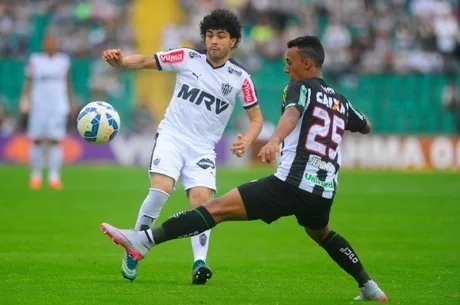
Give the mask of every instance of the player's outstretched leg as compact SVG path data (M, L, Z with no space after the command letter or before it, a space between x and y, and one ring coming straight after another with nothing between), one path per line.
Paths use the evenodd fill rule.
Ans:
M348 241L337 233L330 230L328 226L323 229L317 230L313 230L306 228L307 233L323 248L324 248L329 255L338 265L355 279L359 286L360 294L355 300L367 300L383 302L388 300L387 299L386 295L370 277L364 268L360 260Z
M149 192L142 205L139 212L135 227L135 230L145 230L150 229L153 225L155 221L159 216L163 206L169 197L169 194L159 189L154 188L150 188ZM128 252L126 252L122 261L121 270L123 277L127 279L132 281L136 279L138 272L138 261Z
M148 252L150 248L161 243L174 239L194 236L211 229L218 223L229 220L247 220L246 210L244 206L238 189L234 189L220 198L210 200L206 204L191 211L184 211L176 214L164 222L161 226L143 231L129 230L122 230L106 223L101 224L102 231L106 234L116 243L124 247L129 254L136 260L141 260Z
M120 229L106 223L101 223L101 230L110 237L113 242L125 248L127 252L136 260L142 260L150 249L154 246L163 242L174 239L184 237L190 237L210 229L216 225L215 221L205 207L200 207L191 211L184 211L176 214L166 221L159 227L152 229L141 231Z

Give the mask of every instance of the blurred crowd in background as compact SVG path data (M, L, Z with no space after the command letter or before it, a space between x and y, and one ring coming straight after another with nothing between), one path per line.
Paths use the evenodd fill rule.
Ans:
M243 40L234 55L252 74L256 74L268 61L282 61L286 50L286 41L301 35L318 35L322 40L327 54L324 70L331 78L370 73L427 73L457 74L460 60L460 0L178 0L182 9L182 17L180 23L168 25L163 32L163 50L182 46L202 48L199 25L202 17L215 8L227 8L237 12L243 23ZM75 58L99 58L102 50L109 47L118 47L128 54L136 52L136 41L130 18L132 0L50 0L32 1L20 0L0 2L0 57L24 58L33 50L38 50L44 33L50 31L57 36L62 50ZM93 96L117 95L124 83L117 70L112 69L97 59L92 66L90 84ZM459 89L454 83L450 83L442 97L447 108L460 109ZM148 116L143 114L144 105L140 106L132 112L135 121L133 126L144 126Z
M453 73L453 60L460 58L460 1L455 0L274 0L181 0L185 17L183 23L173 26L165 35L165 47L172 47L184 39L190 40L193 45L200 46L199 33L196 29L203 16L213 7L234 8L239 14L244 24L244 38L239 51L250 70L256 72L264 60L276 60L284 56L286 41L301 35L315 35L321 37L327 54L325 69L338 74L349 72L371 73L394 72L399 73L418 72L422 73L443 72Z
M455 0L249 0L180 0L183 16L181 24L173 24L164 31L164 48L168 49L183 45L185 40L196 47L201 47L201 39L198 26L204 15L214 8L224 7L236 11L244 24L244 37L238 55L245 57L250 70L257 71L259 58L273 60L283 58L286 40L305 34L321 36L328 55L324 68L337 72L354 71L369 73L392 71L403 73L412 71L425 73L442 71L450 67L451 60L460 56L460 1ZM76 57L98 57L104 48L116 46L128 53L135 52L136 44L130 21L130 0L48 0L36 1L17 0L0 2L0 56L10 56L15 57L28 55L40 28L40 24L47 24L47 29L58 36L62 50Z
M99 57L102 50L108 47L117 46L132 52L136 47L134 36L130 23L129 8L130 0L88 0L84 1L68 0L43 0L37 1L16 0L12 1L1 1L0 6L0 57L9 56L16 57L29 55L30 50L39 48L41 33L46 30L57 36L62 51L67 53L74 57Z

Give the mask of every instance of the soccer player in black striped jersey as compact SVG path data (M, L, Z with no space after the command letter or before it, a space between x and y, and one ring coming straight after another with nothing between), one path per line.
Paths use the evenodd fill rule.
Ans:
M354 299L360 300L387 301L386 295L370 277L349 242L329 227L329 216L337 185L337 176L341 162L341 157L339 147L345 130L367 134L371 128L369 121L363 114L353 108L350 102L328 85L322 78L321 67L324 61L324 51L320 41L314 36L303 36L288 42L288 49L285 71L291 80L283 92L282 113L277 128L269 141L259 152L262 162L273 163L281 145L281 161L275 174L264 178L241 185L219 198L212 199L202 206L191 211L180 212L166 221L161 226L144 231L123 230L106 223L101 224L102 230L114 241L124 247L137 259L142 259L152 247L169 240L181 237L194 236L225 221L240 220L260 220L270 223L284 216L295 216L299 224L304 227L307 234L324 249L335 262L355 279L360 289L360 295Z

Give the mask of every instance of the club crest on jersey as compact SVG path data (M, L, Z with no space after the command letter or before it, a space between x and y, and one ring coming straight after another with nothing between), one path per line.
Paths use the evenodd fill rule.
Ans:
M227 83L223 83L221 89L223 95L226 96L232 92L233 88L230 84Z

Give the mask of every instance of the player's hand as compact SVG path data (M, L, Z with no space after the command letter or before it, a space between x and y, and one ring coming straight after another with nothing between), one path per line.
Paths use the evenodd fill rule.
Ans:
M30 103L28 98L22 98L20 102L19 108L21 113L24 114L25 114L29 113L30 109Z
M258 155L263 163L275 163L276 159L276 155L279 154L280 144L280 142L276 140L272 139L270 139L270 140L266 145L262 147Z
M239 134L237 136L237 140L232 144L232 148L231 151L238 157L242 157L246 152L249 146L249 143L247 139L243 135Z
M102 55L102 59L112 66L115 67L121 67L123 63L123 55L120 49L108 49L104 51Z

